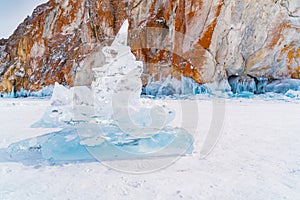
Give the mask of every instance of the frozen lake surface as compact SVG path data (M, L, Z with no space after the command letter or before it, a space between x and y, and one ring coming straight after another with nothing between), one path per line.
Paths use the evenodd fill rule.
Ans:
M212 152L205 159L200 159L200 153L204 139L210 128L213 115L213 103L209 100L203 100L197 101L197 109L193 110L196 100L166 100L168 106L176 110L177 117L170 125L176 127L181 122L180 115L182 106L189 111L188 120L186 114L182 126L194 136L194 148L192 154L186 155L173 160L167 167L144 174L135 174L122 172L114 170L109 166L120 166L135 165L141 168L145 167L138 161L120 160L102 163L98 162L80 162L66 163L59 165L28 164L16 161L9 161L4 158L0 158L0 199L155 199L297 199L300 195L300 110L299 101L286 102L282 101L268 101L248 99L225 100L225 117L221 135L218 142ZM38 121L43 115L50 103L50 99L0 99L0 149L4 150L12 143L62 130L60 128L31 128L31 125ZM157 158L163 162L164 158ZM194 124L196 118L198 125Z

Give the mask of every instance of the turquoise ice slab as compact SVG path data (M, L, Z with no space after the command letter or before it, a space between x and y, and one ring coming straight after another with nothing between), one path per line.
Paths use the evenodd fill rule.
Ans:
M12 144L7 148L7 152L10 156L10 160L21 161L25 161L29 164L31 159L34 164L38 158L41 162L41 160L62 161L81 161L85 160L92 161L96 160L89 153L84 146L80 145L80 139L77 135L76 131L73 127L69 127L60 131L28 139ZM67 136L73 136L74 138L68 141ZM49 157L53 154L53 158ZM60 158L56 160L55 158Z
M128 139L127 141L115 142L105 140L101 145L92 146L87 148L90 153L98 160L108 160L139 159L160 157L167 156L179 156L189 154L191 154L193 149L193 140L192 136L183 129L178 128L176 129L165 129L156 134L151 137L145 138L138 138Z
M120 134L121 130L117 127L113 127L101 127L100 132L93 135L93 137L83 137L78 134L78 130L74 127L69 127L57 132L21 141L10 145L7 150L12 160L17 160L42 158L49 161L56 162L99 161L121 160L138 159L143 159L167 156L179 156L189 154L191 154L193 149L193 137L185 130L181 128L165 128L150 137L144 137L140 138L136 137L131 137L125 134ZM84 140L94 141L95 145L88 145L84 144ZM98 135L99 137L94 137Z

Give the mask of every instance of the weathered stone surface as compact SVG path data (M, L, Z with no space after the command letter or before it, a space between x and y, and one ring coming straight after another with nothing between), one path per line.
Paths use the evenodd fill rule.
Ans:
M181 75L191 77L199 83L204 83L222 80L231 75L258 77L264 77L272 79L289 78L299 78L300 72L300 1L295 0L143 0L52 0L36 8L32 15L27 17L8 40L0 40L0 92L9 92L13 89L37 90L46 85L52 85L56 81L67 85L80 84L89 84L92 80L92 76L75 77L75 73L89 74L92 65L102 63L95 58L100 51L99 44L111 42L124 20L128 18L130 23L129 42L135 55L145 63L143 79L144 83L171 75L179 79Z
M8 40L1 49L0 66L0 91L5 92L11 92L13 85L15 90L19 90L23 88L27 90L35 90L40 89L46 85L51 85L57 82L70 85L73 85L74 76L79 65L92 50L98 42L110 42L113 38L115 33L119 27L119 23L116 23L116 18L120 19L120 24L125 18L125 3L116 1L112 2L108 0L101 1L91 0L50 0L49 2L36 8L31 17L27 17Z

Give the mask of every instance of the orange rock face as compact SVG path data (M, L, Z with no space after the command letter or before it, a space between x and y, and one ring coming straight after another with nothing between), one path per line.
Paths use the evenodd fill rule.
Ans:
M31 16L26 18L8 40L0 40L0 92L9 92L13 89L37 90L47 85L52 85L57 82L67 85L73 85L77 73L84 68L91 74L90 65L96 64L93 59L100 44L110 44L125 19L129 19L129 44L138 59L144 61L144 67L143 82L159 80L169 75L179 79L183 75L192 78L199 83L206 83L226 79L229 75L252 76L259 76L271 78L300 78L300 3L296 0L291 0L288 5L283 1L267 0L263 2L256 0L235 1L231 0L155 0L151 1L131 0L126 1L122 0L52 0L37 7ZM90 84L93 76L89 76L86 80L80 80L80 84Z
M121 23L126 17L125 10L125 4L120 1L92 1L80 0L58 1L52 0L36 8L31 17L26 18L19 26L12 36L3 45L3 51L0 53L6 56L0 57L1 80L0 89L3 92L11 92L13 85L15 90L19 90L23 88L27 90L37 90L47 85L52 85L56 82L62 83L66 85L72 85L74 76L78 63L83 60L92 50L97 42L110 42L113 38ZM116 24L116 18L122 20Z

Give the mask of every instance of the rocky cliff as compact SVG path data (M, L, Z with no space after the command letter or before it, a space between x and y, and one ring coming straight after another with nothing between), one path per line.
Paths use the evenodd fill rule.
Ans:
M68 85L74 85L75 74L83 70L89 73L91 66L95 64L95 56L99 50L99 44L111 43L124 20L129 19L129 43L138 59L144 61L145 66L143 78L145 83L150 79L154 81L170 75L180 80L181 75L193 78L197 83L206 83L226 79L232 75L243 78L264 77L270 80L274 79L291 78L299 79L300 71L300 1L295 0L154 0L52 0L37 7L31 16L27 17L18 27L11 37L6 40L0 40L0 92L9 92L13 89L37 90L47 85L52 85L55 81ZM82 84L89 84L92 80L92 76L87 76L84 80L78 81Z

